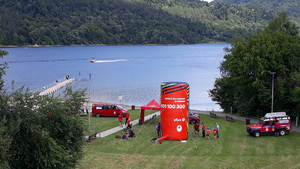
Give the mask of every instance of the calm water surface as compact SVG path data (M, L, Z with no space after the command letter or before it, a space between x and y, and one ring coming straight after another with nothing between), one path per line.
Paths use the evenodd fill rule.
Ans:
M87 96L93 101L119 103L139 106L144 105L153 99L160 102L160 86L162 82L178 81L190 83L190 108L201 110L220 110L220 107L213 102L208 96L208 90L213 88L213 85L216 78L220 77L219 67L225 53L223 49L231 46L228 44L197 44L197 45L139 46L93 46L59 47L1 48L1 50L5 50L10 53L0 61L9 63L9 69L6 70L5 83L6 88L10 88L12 80L16 88L25 85L31 89L35 89L40 88L68 75L77 81L71 85L80 88L88 88L87 92ZM90 63L89 60L94 57L97 59L98 63ZM122 100L119 100L119 95L122 95Z

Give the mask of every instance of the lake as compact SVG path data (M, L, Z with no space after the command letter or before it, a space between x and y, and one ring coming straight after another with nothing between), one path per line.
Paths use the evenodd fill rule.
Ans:
M220 111L220 106L211 101L208 95L208 90L213 88L213 85L216 78L220 77L219 67L225 53L223 49L231 44L197 44L195 45L135 45L113 46L73 46L51 47L29 47L7 48L0 48L9 52L10 54L1 59L1 63L6 62L10 65L4 77L6 88L10 88L12 80L14 83L14 87L18 88L24 85L30 89L37 89L54 82L68 75L77 80L71 85L77 88L88 88L86 95L92 101L118 103L129 105L143 106L153 99L160 103L160 86L162 82L187 82L190 86L190 109ZM96 57L97 63L91 63L88 61Z

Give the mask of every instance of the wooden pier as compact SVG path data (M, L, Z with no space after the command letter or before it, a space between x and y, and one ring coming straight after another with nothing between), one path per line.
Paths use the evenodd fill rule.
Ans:
M63 81L59 81L57 82L52 86L46 89L39 93L39 95L48 95L53 93L59 90L65 86L69 84L70 84L76 80L74 79L66 79Z

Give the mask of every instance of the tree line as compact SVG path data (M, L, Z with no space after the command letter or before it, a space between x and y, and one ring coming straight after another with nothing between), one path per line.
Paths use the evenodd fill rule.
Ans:
M0 44L5 45L32 45L36 44L41 45L71 45L82 44L86 45L97 44L107 44L111 45L126 44L189 44L215 42L227 42L235 36L248 37L263 28L270 19L274 18L274 13L259 9L226 4L211 4L203 1L175 0L162 1L158 0L149 0L145 1L139 0L57 0L50 1L44 0L2 0L0 8Z
M288 19L285 13L281 13L278 17L270 21L268 25L263 32L259 32L249 38L236 40L231 47L226 49L227 54L224 56L224 60L220 66L221 77L215 80L213 89L209 90L209 94L213 101L215 101L226 111L236 113L247 116L257 116L261 117L273 110L279 112L286 112L290 115L295 116L300 116L300 61L300 46L299 29L293 22Z

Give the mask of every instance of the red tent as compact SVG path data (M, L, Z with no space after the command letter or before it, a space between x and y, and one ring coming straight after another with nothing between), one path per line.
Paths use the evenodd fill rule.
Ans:
M143 106L141 106L140 120L139 124L142 125L144 122L144 115L145 109L156 110L161 110L160 104L159 104L153 99L152 101L147 104Z

